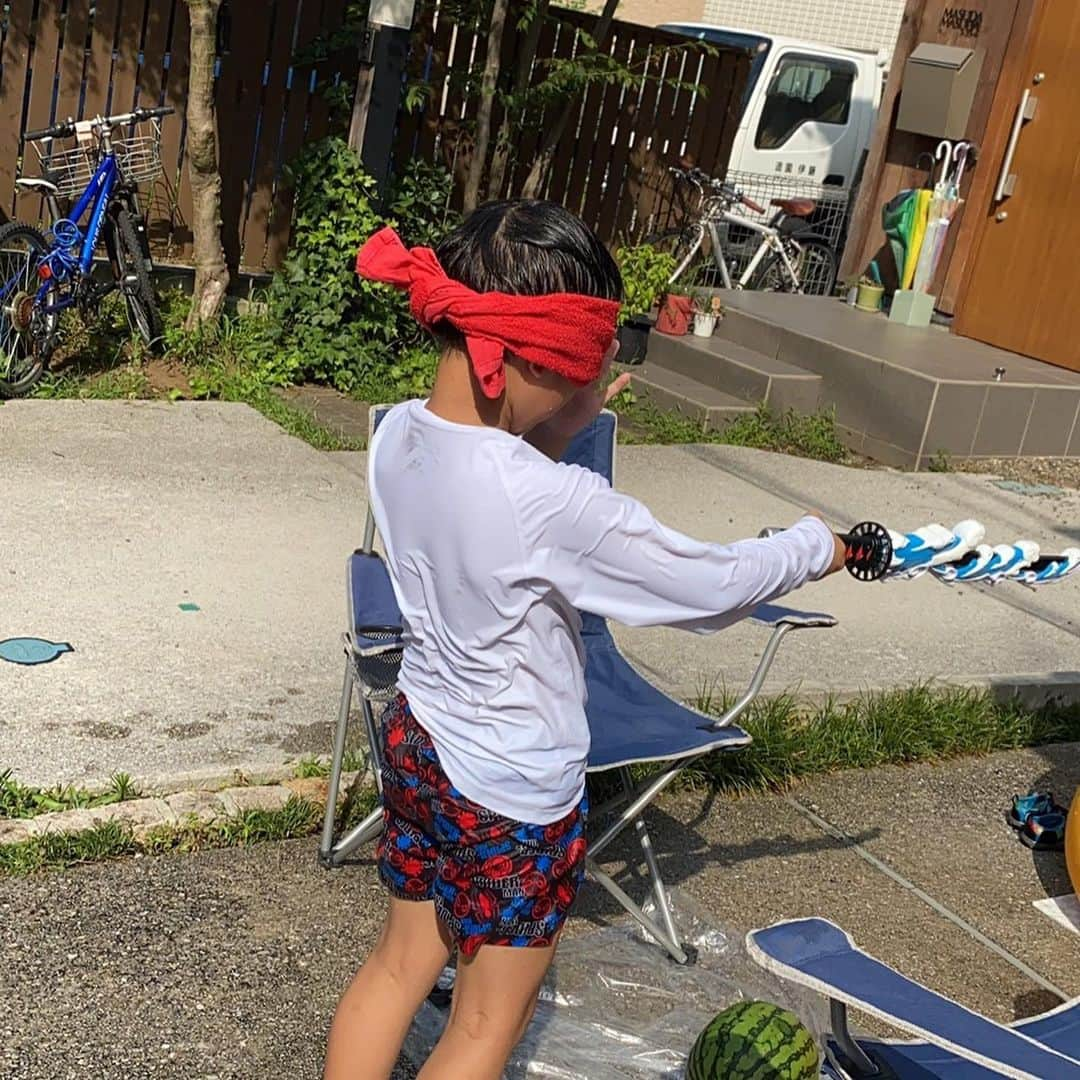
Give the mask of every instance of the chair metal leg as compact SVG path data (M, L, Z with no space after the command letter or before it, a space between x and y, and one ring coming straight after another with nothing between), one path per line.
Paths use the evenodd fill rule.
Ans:
M331 848L328 858L324 861L327 866L338 866L354 853L357 849L377 838L382 830L383 822L383 814L382 807L378 806L368 816L335 844Z
M586 859L586 867L588 874L610 894L636 922L661 943L675 961L680 964L686 964L690 958L679 944L675 935L669 933L646 915L609 875L598 868L592 859Z
M319 853L320 862L327 866L331 865L331 856L333 847L336 812L352 696L354 677L351 658L347 656L345 662L345 671L334 742L330 771L329 788Z
M880 1076L882 1071L865 1052L851 1034L848 1025L846 1004L830 998L830 1019L833 1035L837 1045L859 1078L868 1078Z
M380 764L381 760L381 740L378 727L375 721L371 704L367 697L361 694L362 710L368 738L370 755L369 763L378 794L382 797L382 781Z
M635 831L647 866L653 895L662 921L669 938L673 941L678 941L678 935L658 863L643 816L639 814L634 820ZM621 768L620 772L623 785L629 801L633 799L634 787L629 768Z

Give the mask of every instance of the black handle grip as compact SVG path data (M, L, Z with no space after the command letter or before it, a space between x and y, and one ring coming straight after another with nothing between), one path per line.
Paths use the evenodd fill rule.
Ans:
M50 138L58 138L69 137L75 133L75 126L73 120L68 122L56 124L48 128L37 131L25 132L23 136L23 141L35 141Z
M176 111L174 107L156 107L148 109L139 109L135 110L140 117L148 119L153 118L163 118L167 116L173 115Z

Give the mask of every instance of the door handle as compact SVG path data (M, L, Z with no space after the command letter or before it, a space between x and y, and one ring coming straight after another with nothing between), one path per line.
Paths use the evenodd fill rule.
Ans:
M1010 171L1024 123L1033 119L1037 109L1038 99L1031 94L1030 89L1025 89L1022 96L1015 115L1005 156L994 195L994 204L999 203L1014 193L1017 176Z

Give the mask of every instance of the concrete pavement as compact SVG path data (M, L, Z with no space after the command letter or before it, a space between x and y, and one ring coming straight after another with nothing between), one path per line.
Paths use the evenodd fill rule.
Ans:
M76 651L47 666L27 668L0 663L0 763L28 782L97 781L120 769L142 777L275 765L307 752L326 752L341 682L339 636L344 625L343 563L361 535L364 505L363 454L319 454L243 405L29 401L0 407L0 581L0 637L31 635L72 643ZM1018 587L947 589L932 581L864 586L841 574L792 598L793 604L832 611L842 620L838 629L795 634L781 653L768 688L836 693L943 678L1071 692L1080 684L1076 580L1032 594ZM793 520L804 506L817 506L839 526L874 517L896 528L979 516L996 542L1026 536L1052 549L1080 541L1080 493L1032 497L999 490L986 477L863 471L731 447L621 447L617 483L649 504L661 521L707 539L730 540ZM732 688L747 678L764 641L764 633L744 626L710 638L662 630L616 630L633 661L673 693L688 696L719 682Z

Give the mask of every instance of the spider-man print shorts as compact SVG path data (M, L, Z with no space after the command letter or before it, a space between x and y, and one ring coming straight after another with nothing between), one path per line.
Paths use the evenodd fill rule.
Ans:
M548 825L527 824L502 816L472 801L454 787L442 769L430 737L413 716L403 695L389 706L383 718L383 764L384 828L377 853L380 876L393 895L406 900L433 900L440 920L449 928L461 954L471 957L484 944L517 947L549 947L566 919L584 875L587 796L567 817Z

